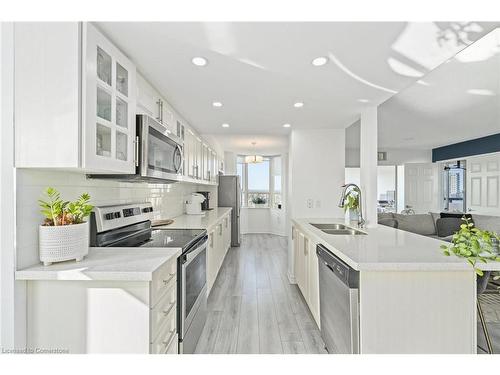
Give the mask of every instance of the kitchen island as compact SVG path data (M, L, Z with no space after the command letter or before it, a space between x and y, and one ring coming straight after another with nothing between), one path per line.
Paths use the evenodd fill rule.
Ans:
M359 353L476 353L476 277L472 268L464 259L443 256L440 246L443 241L384 226L361 229L363 233L356 235L341 235L329 234L310 224L344 224L344 219L292 219L294 235L293 258L296 281L305 297L319 325L319 293L317 245L321 244L331 253L354 270L359 272ZM483 264L484 269L500 270L500 263Z

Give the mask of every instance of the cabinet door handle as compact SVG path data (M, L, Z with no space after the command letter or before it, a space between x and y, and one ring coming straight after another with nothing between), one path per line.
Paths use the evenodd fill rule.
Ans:
M175 333L175 328L169 331L169 338L166 340L162 342L165 346L169 345L169 342L170 344L172 338Z
M167 279L162 280L163 284L166 285L174 278L176 274L174 272L173 274L169 274L170 277Z
M163 311L164 315L167 316L176 304L175 300L174 302L173 302L169 305L168 309L164 310Z
M157 119L160 123L163 123L163 102L160 98L157 102L158 108L158 114L159 112Z
M136 136L134 142L134 163L137 168L139 165L139 145L140 139L139 141L139 136Z

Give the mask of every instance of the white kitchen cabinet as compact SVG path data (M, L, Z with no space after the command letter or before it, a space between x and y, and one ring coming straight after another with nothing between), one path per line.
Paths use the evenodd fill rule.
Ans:
M218 161L217 154L215 151L211 150L210 160L209 164L210 174L210 182L215 183L217 182L218 169L217 165Z
M19 23L15 25L15 65L16 167L27 167L82 169L90 172L131 173L135 171L134 151L136 95L136 67L129 59L90 23L71 22L67 23Z
M308 297L307 302L310 310L319 328L320 326L320 311L319 288L319 268L318 259L316 251L316 243L309 239L308 242L308 252L307 250L308 258L307 262L308 264L307 273Z
M202 167L203 159L203 143L201 138L196 135L195 134L194 145L194 157L196 169L196 179L201 180L203 179L203 165Z
M316 245L312 240L296 227L292 227L293 250L294 256L294 273L296 282L318 326L320 325L319 306L319 281L318 260L315 249Z
M217 272L215 252L216 247L215 238L215 228L207 232L208 234L207 258L207 287L208 293L211 291L217 275L216 272Z
M175 257L165 263L153 273L151 281L122 280L118 281L82 280L31 280L27 282L27 347L32 348L58 348L68 350L70 354L91 353L121 353L154 354L177 353L177 258Z
M209 239L208 240L207 263L207 285L208 293L210 293L226 255L230 247L231 231L231 214L229 213L218 220L208 232Z
M202 142L201 151L201 171L200 175L202 180L208 181L210 180L210 176L209 161L210 150L207 144L203 143Z
M137 77L137 103L136 110L137 114L146 114L154 118L163 125L164 125L167 130L172 133L177 134L177 117L174 110L155 88L143 77L138 72Z
M295 260L295 276L297 284L303 295L307 301L308 295L308 277L307 273L308 269L308 258L307 254L308 246L307 244L308 240L303 233L299 230L298 237L297 256Z
M224 218L224 238L223 243L224 241L226 252L231 246L231 216L229 215Z

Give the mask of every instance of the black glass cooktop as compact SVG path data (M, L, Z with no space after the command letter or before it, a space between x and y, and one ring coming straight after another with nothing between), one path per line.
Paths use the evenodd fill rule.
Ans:
M195 230L191 229L152 229L151 236L149 240L138 246L145 247L177 247L184 248L189 247L190 244L195 241L199 238L202 237L205 232L206 231L197 229Z
M169 247L174 248L181 248L185 250L190 247L190 245L196 242L206 234L206 230L194 229L153 229L149 228L141 230L115 241L111 241L106 244L106 246L113 247L132 247L155 248Z

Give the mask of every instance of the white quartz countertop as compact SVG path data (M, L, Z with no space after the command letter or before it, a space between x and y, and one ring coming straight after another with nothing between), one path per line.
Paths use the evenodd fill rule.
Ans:
M146 250L142 248L110 248L90 248L88 255L81 262L71 261L56 263L49 266L44 266L40 264L16 271L16 280L40 280L107 281L119 280L120 281L152 281L153 272L166 262L175 257L176 259L181 253L181 248L149 248Z
M440 245L448 243L436 239L381 225L375 228L366 228L360 229L368 235L333 235L325 233L309 223L335 223L344 224L344 219L326 219L300 218L291 221L315 242L323 245L351 267L359 271L427 271L445 270L449 271L458 270L472 270L470 264L464 259L453 256L444 256ZM500 270L500 261L478 265L482 270ZM350 227L357 229L355 225L350 225Z
M231 212L232 208L230 207L217 207L212 210L207 211L203 211L203 215L188 215L186 214L173 218L174 222L170 225L158 227L156 228L181 229L203 229L207 230L211 228L220 220Z

